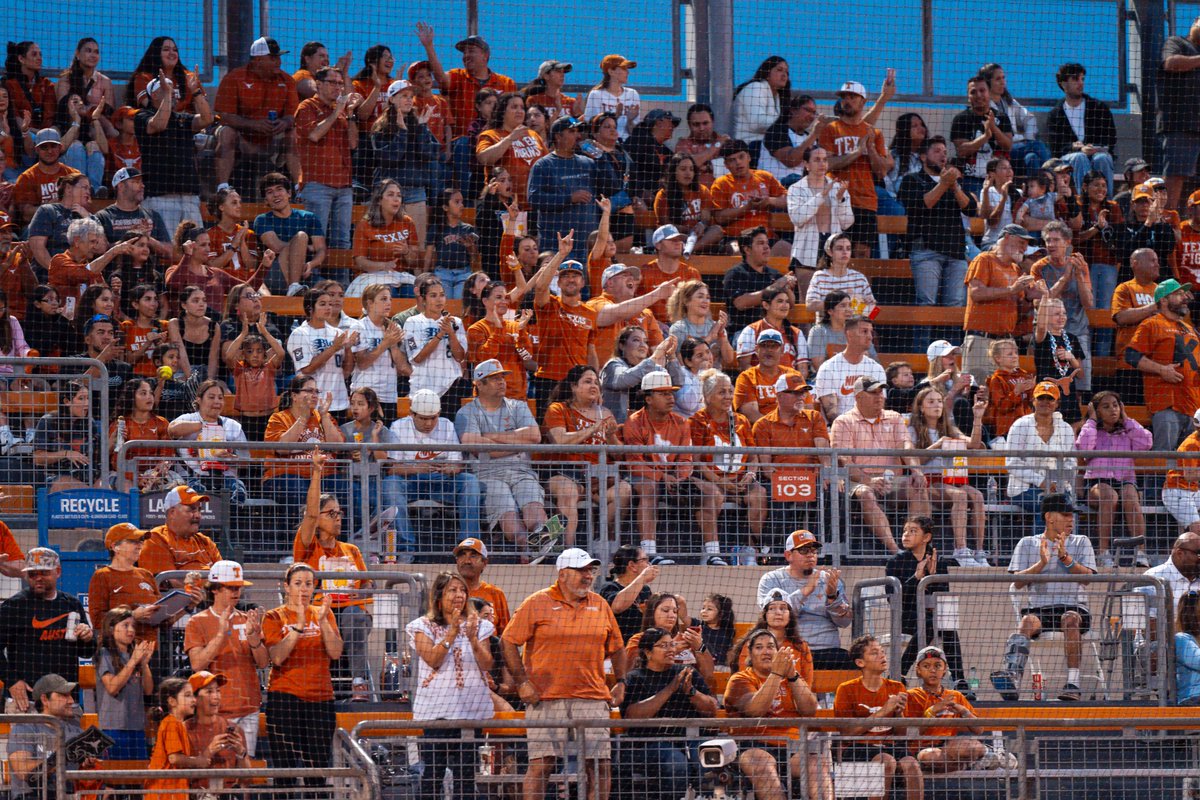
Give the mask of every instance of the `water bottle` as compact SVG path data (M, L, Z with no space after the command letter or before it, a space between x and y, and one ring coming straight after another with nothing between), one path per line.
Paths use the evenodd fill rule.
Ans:
M393 652L385 654L381 682L382 693L385 700L397 700L400 692L400 670L397 655Z
M277 112L274 110L269 110L267 114L267 118L269 122L273 122L277 121Z
M698 242L699 236L698 229L694 229L687 239L683 251L683 255L686 257L692 254Z
M969 669L968 684L972 692L978 691L980 684L977 668L973 666Z
M603 152L593 139L586 139L578 146L583 154L594 160L598 160L603 156Z
M993 476L988 478L987 487L987 505L994 505L999 503L999 484L997 479Z
M411 683L412 669L409 652L405 652L401 658L400 673L400 681L401 685L399 698L401 702L408 702L411 696L409 691Z
M64 638L67 641L73 642L77 640L77 635L75 629L79 622L79 616L78 612L72 611L67 615L67 623Z
M883 476L886 488L886 492L890 493L894 487L895 473L892 469L888 469L883 472Z

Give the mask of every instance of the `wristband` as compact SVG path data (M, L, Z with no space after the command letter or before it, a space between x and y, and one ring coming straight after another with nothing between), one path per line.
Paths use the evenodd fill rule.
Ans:
M784 675L780 673L776 673L772 671L772 672L769 674L780 678L784 678Z
M800 676L797 674L785 679L790 683L795 683L800 680Z
M1070 559L1072 560L1068 563L1064 563L1063 565L1065 569L1070 570L1075 564L1075 559Z

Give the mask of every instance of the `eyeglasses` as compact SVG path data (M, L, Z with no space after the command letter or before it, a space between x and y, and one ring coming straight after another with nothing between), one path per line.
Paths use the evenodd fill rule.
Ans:
M308 388L297 390L296 394L319 394L319 388Z
M262 298L258 292L254 291L245 291L240 295L241 299L249 299L253 300Z
M1191 554L1194 556L1200 556L1200 550L1191 549L1182 547L1178 547L1177 549L1184 552Z
M335 80L325 79L320 82L331 84L331 85L335 85L344 86L345 82L342 80Z
M593 574L599 571L599 567L593 565L577 568L569 568L575 572L582 573Z
M669 640L664 640L659 642L652 646L652 649L659 650L675 650L675 644Z
M802 555L817 555L821 552L819 547L808 546L810 547L806 547L798 548L796 551Z
M343 511L339 509L331 509L320 512L323 515L328 517L332 519L342 519L344 515Z

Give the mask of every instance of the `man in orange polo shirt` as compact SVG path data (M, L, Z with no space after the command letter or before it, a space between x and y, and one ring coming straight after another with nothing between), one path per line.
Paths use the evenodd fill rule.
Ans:
M639 326L646 332L647 344L652 350L664 340L663 331L649 307L669 298L678 282L677 278L669 278L643 294L637 294L644 273L636 267L622 264L613 264L604 270L601 281L603 293L587 302L587 306L597 313L597 325L595 347L598 359L605 364L614 354L616 341L622 329L628 326Z
M351 153L360 145L357 111L363 100L360 94L346 91L346 82L341 72L329 66L317 71L315 78L318 93L299 104L295 117L297 148L302 170L303 199L307 210L315 214L325 231L328 246L337 249L349 249L353 199Z
M189 487L181 485L169 491L163 501L166 523L151 529L138 561L138 565L156 576L163 572L177 570L206 570L222 558L216 545L211 538L199 532L201 517L201 505L211 499L206 495L198 494ZM178 588L184 584L182 580L161 582Z
M301 174L302 168L293 143L294 115L299 104L295 80L281 69L281 56L285 54L273 38L261 37L252 42L248 64L228 71L220 82L214 108L221 124L217 131L216 169L218 189L227 188L238 153L253 156L284 156L289 174L296 180Z
M526 721L610 719L610 705L619 705L624 693L625 655L619 625L607 602L591 589L602 563L580 548L569 548L556 559L557 579L554 585L532 594L517 608L501 639L504 658L526 708ZM533 728L528 731L529 767L524 780L524 800L542 800L555 761L579 751L568 748L566 729ZM608 800L611 783L611 747L608 731L602 727L585 729L584 756L589 788L593 786L598 800ZM611 693L605 683L604 660L610 658L617 681Z
M475 118L474 99L476 92L484 88L491 88L499 93L516 92L517 88L512 78L492 71L489 66L490 45L479 35L471 35L456 43L455 47L462 55L463 68L444 70L434 44L434 29L424 23L417 23L418 38L425 50L429 67L443 94L449 99L453 137L464 136L471 121Z
M702 280L701 273L681 259L687 235L679 231L674 225L667 224L661 226L654 231L651 242L656 251L657 257L646 264L641 270L640 288L642 292L651 292L671 280L676 284L694 280ZM671 322L667 310L667 301L670 296L670 291L656 299L651 308L654 317L665 326L669 326Z
M970 263L965 280L968 288L966 312L964 318L963 371L971 374L979 385L985 384L992 370L988 351L992 340L1011 338L1018 322L1018 302L1046 295L1045 285L1030 275L1022 273L1021 264L1026 248L1035 238L1021 226L1010 223L1002 229L1000 238L992 249L981 253Z
M830 439L827 424L823 414L811 406L811 388L799 374L781 374L775 385L776 408L759 418L752 428L755 445L762 448L828 448ZM769 524L771 529L791 530L814 527L816 521L809 516L820 514L820 503L812 502L791 502L772 499L769 508ZM811 456L790 457L760 454L758 458L764 475L774 481L774 471L769 465L774 464L785 469L797 464L827 464L828 459ZM814 491L821 491L822 483L818 480Z
M761 331L757 337L755 353L758 363L742 371L735 382L733 404L735 409L753 424L774 410L776 405L776 384L782 377L792 375L804 379L797 371L780 365L783 352L783 339L779 331L769 329Z
M495 612L495 622L497 634L502 634L510 619L510 613L505 593L500 588L482 580L482 575L488 564L489 551L486 545L479 538L469 537L459 542L453 550L457 572L467 584L470 597L479 598L491 604Z

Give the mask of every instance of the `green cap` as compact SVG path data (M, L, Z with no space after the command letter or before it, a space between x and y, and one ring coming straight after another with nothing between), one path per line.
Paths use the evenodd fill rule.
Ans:
M1154 293L1154 300L1156 303L1173 293L1180 290L1191 291L1193 288L1191 284L1181 284L1175 279L1169 279L1159 284Z

